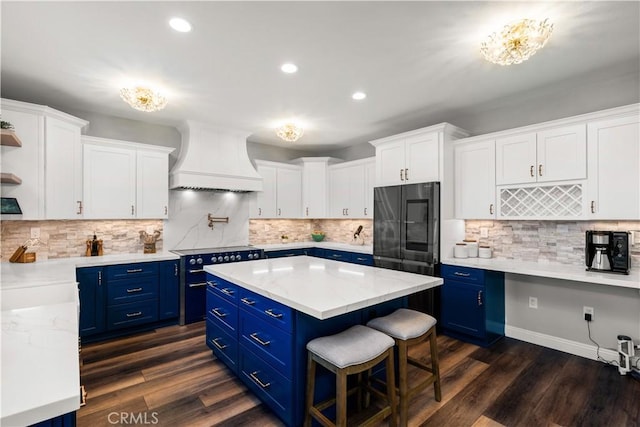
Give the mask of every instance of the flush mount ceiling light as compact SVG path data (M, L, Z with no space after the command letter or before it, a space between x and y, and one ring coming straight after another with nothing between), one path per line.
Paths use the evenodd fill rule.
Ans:
M120 97L134 109L146 112L151 112L160 110L164 108L168 102L165 96L156 90L143 86L135 86L131 87L125 87L120 90Z
M299 138L303 136L304 132L303 128L292 123L286 123L276 129L276 135L285 141L290 142L296 142Z
M190 32L191 30L191 24L187 21L181 18L172 18L169 22L170 26L175 30L179 32Z
M529 19L523 19L507 25L499 32L491 34L481 45L480 51L488 61L501 65L519 64L528 59L546 44L553 31L553 25L546 18L543 22Z
M281 70L285 73L290 74L297 72L298 68L295 64L291 63L286 63L281 66Z
M356 92L352 94L352 99L355 100L364 100L366 97L367 96L366 93L362 92Z

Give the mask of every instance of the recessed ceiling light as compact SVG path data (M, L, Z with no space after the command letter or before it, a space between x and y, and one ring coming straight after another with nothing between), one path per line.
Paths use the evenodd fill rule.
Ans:
M190 32L191 30L191 24L187 21L181 18L172 18L169 22L170 26L175 30L179 32Z
M285 73L291 74L297 72L298 68L295 64L291 63L286 63L281 66L281 70Z
M352 99L357 100L362 100L366 98L366 93L362 92L356 92L352 94Z

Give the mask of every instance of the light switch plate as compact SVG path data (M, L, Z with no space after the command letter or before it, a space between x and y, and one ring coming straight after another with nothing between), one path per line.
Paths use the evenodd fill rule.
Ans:
M488 237L488 228L486 227L480 227L480 236L481 238L485 238Z
M30 230L30 237L33 239L39 239L40 237L40 228L38 227L32 227Z

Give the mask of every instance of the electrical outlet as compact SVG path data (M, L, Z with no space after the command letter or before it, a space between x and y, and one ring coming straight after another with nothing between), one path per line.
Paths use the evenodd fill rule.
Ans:
M488 228L486 227L480 227L480 237L483 238L487 238L488 236Z
M592 307L587 306L583 306L583 319L584 317L586 321L587 319L587 315L591 316L589 321L593 321L594 319L594 308Z
M538 307L538 301L537 297L529 297L529 308L537 309Z
M40 228L38 227L32 227L30 230L30 237L33 239L39 239L40 237Z

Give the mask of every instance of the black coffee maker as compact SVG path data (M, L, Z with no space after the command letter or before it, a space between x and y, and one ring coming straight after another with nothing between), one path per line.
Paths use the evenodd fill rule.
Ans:
M629 274L630 264L629 241L630 233L626 232L610 231L598 231L586 230L585 247L585 262L587 270L594 271L612 272L625 274Z

